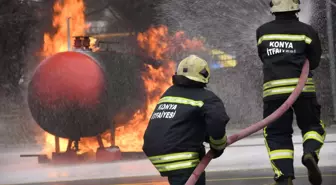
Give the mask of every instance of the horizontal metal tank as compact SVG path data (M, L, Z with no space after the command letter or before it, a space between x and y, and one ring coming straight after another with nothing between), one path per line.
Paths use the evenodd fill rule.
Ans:
M144 63L151 60L134 55L124 53L108 52L95 53L91 52L86 53L82 52L71 51L67 52L58 53L46 59L38 65L31 79L28 89L28 100L29 108L33 117L39 126L44 130L49 133L59 137L72 139L76 141L83 137L89 137L96 136L108 130L116 117L124 118L118 121L127 122L138 109L144 107L145 97L145 89L141 76L144 69Z

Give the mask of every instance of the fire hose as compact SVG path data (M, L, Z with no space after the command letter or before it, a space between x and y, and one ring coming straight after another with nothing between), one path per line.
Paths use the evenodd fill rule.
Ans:
M254 124L227 138L227 145L228 146L262 129L283 115L293 104L296 101L303 89L307 80L309 72L309 62L310 61L306 60L303 67L298 84L294 90L285 102L274 112L270 115L264 119ZM200 174L202 174L205 169L213 157L213 153L211 149L202 159L191 175L186 183L186 185L195 185L199 178Z

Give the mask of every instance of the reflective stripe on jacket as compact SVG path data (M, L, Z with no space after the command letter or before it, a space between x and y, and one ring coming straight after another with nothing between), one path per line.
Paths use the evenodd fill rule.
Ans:
M196 152L182 152L180 153L175 153L162 155L149 157L149 159L153 164L159 172L165 172L179 170L188 168L192 168L196 166L197 166L200 161L199 158L199 154Z
M290 93L294 90L296 86L306 59L310 60L309 61L310 70L314 70L319 66L322 53L321 44L318 33L314 29L313 27L305 23L299 21L299 20L295 14L281 14L276 15L276 19L260 26L256 31L256 39L259 58L263 64L263 78L264 82L263 99L265 101L287 98ZM310 78L307 82L300 96L301 97L316 97L315 88L314 84L312 81L313 74L310 72L308 76Z

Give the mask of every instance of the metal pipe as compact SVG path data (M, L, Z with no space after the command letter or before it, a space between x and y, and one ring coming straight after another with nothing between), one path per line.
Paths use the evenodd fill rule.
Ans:
M327 30L328 36L329 58L330 77L332 92L333 112L333 120L335 123L336 119L336 66L334 44L333 34L332 13L331 0L326 0L326 4Z
M330 0L330 4L336 7L336 3L334 3L334 2Z
M119 37L123 37L127 36L136 35L136 33L132 32L133 33L127 32L123 33L109 33L103 34L91 35L91 37L102 39L104 38Z
M68 51L71 51L71 34L70 25L70 21L71 17L68 17L67 20L67 39Z

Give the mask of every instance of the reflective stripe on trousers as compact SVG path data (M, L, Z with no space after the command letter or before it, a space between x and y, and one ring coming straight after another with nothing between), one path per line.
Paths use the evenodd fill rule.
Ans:
M199 160L199 154L196 152L183 152L179 153L176 153L149 157L149 159L157 169L160 172L165 172L183 169L190 168L197 166L200 161Z
M294 151L290 149L286 149L282 150L277 150L269 151L269 156L270 160L286 159L293 159L294 153Z
M295 152L291 149L288 149L272 150L272 152L269 146L266 137L267 139L267 135L266 128L268 127L265 127L264 130L265 145L267 149L269 157L271 164L272 167L275 174L275 178L277 179L284 175L282 171L281 171L279 167L277 167L274 161L276 160L285 159L293 159L294 153Z
M326 135L325 125L323 121L321 119L320 123L324 131L324 134L322 135L321 136L318 132L314 131L310 131L304 134L303 137L303 143L304 143L310 140L314 140L321 143L320 149L319 147L315 152L318 159L320 159L319 154L322 147L323 147Z
M300 78L287 78L289 79L285 79L270 81L268 82L263 85L263 98L274 95L288 94L292 93L298 83L299 79ZM315 86L312 78L308 78L308 79L304 88L302 92L316 92Z
M267 149L269 157L271 164L272 167L276 177L274 178L279 178L284 175L282 171L280 169L275 163L276 160L287 159L293 160L294 158L294 150L290 149L281 149L271 150L269 146L267 141L267 137L268 135L266 131L267 127L265 127L264 130L265 145ZM319 122L324 130L324 134L322 135L315 131L310 131L306 132L303 136L303 143L310 141L308 140L313 140L321 143L321 145L315 152L319 160L319 153L324 143L326 135L325 128L325 126L322 120Z

